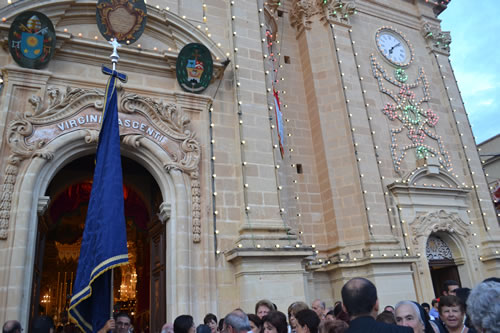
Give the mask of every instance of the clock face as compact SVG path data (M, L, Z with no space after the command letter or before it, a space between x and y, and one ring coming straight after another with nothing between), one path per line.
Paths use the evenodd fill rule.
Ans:
M413 57L408 41L402 36L394 30L384 29L380 29L376 35L376 40L377 46L379 50L386 59L393 64L399 66L403 67L409 65Z

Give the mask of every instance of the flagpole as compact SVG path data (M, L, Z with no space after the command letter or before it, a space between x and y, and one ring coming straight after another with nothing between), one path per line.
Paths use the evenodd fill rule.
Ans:
M126 226L124 212L123 181L120 157L120 146L117 89L117 79L123 82L127 82L127 75L116 71L116 64L119 58L117 48L121 45L114 39L111 43L113 51L110 57L114 69L102 66L102 72L110 77L106 86L103 110L103 117L96 155L96 165L81 247L74 293L71 299L69 312L71 317L83 332L92 333L106 325L106 322L113 318L114 300L114 280L112 267L128 263L128 255L126 237ZM112 246L101 246L109 241L113 242ZM104 204L114 209L102 209ZM106 308L112 313L106 315Z
M111 271L111 275L110 279L111 283L110 294L110 319L113 319L114 298L113 296L114 286L114 268L112 268Z
M120 57L119 56L117 50L118 47L122 47L120 46L122 45L117 42L116 38L111 38L113 39L109 42L113 47L113 51L110 57L112 64L112 70L116 72L116 65ZM113 319L114 299L114 268L112 268L111 271L111 275L110 280L111 284L110 291L110 319Z

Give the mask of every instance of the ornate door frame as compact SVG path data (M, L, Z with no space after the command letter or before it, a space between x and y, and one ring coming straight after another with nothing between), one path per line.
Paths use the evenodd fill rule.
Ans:
M24 113L10 123L7 130L7 136L10 153L7 164L4 168L4 184L9 184L10 195L3 198L4 207L10 207L6 230L15 228L15 233L4 233L5 237L12 235L14 244L20 244L16 251L22 250L16 257L16 265L24 266L24 278L8 282L18 287L22 295L18 302L21 306L20 316L25 323L28 319L33 272L38 219L37 207L54 175L66 164L82 156L95 152L99 124L90 122L86 128L83 123L102 108L103 90L74 88L68 87L64 94L60 89L49 87L47 101L35 96L29 99L34 109L32 113ZM123 125L121 129L122 155L131 158L145 167L155 179L160 189L164 203L158 208L161 221L167 223L166 266L173 268L167 272L167 312L177 313L183 309L177 309L180 300L189 301L189 291L184 279L189 269L179 263L187 262L187 253L192 252L192 243L200 241L200 189L199 174L200 146L189 126L190 120L177 103L165 100L156 100L134 94L127 94L123 89L120 94L119 110ZM198 109L205 110L211 99L197 97ZM60 130L65 122L72 122L83 126ZM16 293L7 292L9 302L16 302ZM148 126L155 128L152 136L144 129ZM131 128L125 127L128 119ZM178 93L170 96L173 101ZM154 139L163 137L163 142Z

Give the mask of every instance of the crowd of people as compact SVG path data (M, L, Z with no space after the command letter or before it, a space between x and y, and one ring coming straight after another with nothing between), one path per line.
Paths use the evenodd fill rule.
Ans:
M343 333L369 333L374 332L405 333L500 333L500 278L488 278L473 289L459 287L458 282L450 280L445 282L443 296L431 302L432 306L427 303L420 304L410 300L402 300L394 306L386 305L381 313L375 284L364 278L353 278L344 285L341 291L342 301L336 302L333 308L327 308L324 302L318 299L309 305L301 301L290 304L286 314L278 310L275 304L268 300L260 300L255 306L255 314L246 314L242 309L236 309L218 321L216 315L210 313L205 316L202 324L196 326L193 317L189 315L179 315L172 324L164 324L161 333ZM132 320L128 314L120 313L114 319L110 319L98 332L133 333ZM55 328L52 320L45 315L35 319L32 325L32 333L53 333ZM21 333L23 329L18 321L10 320L3 325L3 333Z

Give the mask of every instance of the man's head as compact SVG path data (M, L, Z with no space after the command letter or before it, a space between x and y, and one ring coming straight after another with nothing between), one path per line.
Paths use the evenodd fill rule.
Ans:
M181 315L175 318L173 326L174 333L194 333L195 331L195 327L193 317L189 315Z
M446 280L443 285L443 295L447 296L452 295L456 295L455 293L455 289L457 289L460 287L458 282L453 280Z
M297 320L297 324L296 329L297 333L318 333L318 327L321 321L319 316L315 311L309 309L305 309L298 312L295 316Z
M355 316L368 315L375 317L378 312L378 301L376 287L368 280L364 278L353 278L344 285L341 292L344 307L351 317Z
M427 303L425 302L421 304L422 308L424 308L424 309L428 314L430 310L430 305Z
M431 303L433 308L435 308L437 311L438 307L439 299L433 299Z
M131 325L131 319L127 313L123 312L121 312L116 316L115 321L115 332L118 333L126 333L128 332Z
M313 311L317 314L317 316L321 319L324 317L325 313L326 306L325 302L324 302L319 299L317 299L312 302L312 306L311 307Z
M251 329L248 317L241 309L237 309L227 315L224 319L223 328L222 333L234 333L247 332L251 330Z
M18 321L14 320L8 320L10 321L6 321L3 326L3 333L21 333L23 329L22 329L21 325Z
M392 305L389 305L385 306L385 307L383 311L385 311L390 312L394 314L395 310L393 306Z

